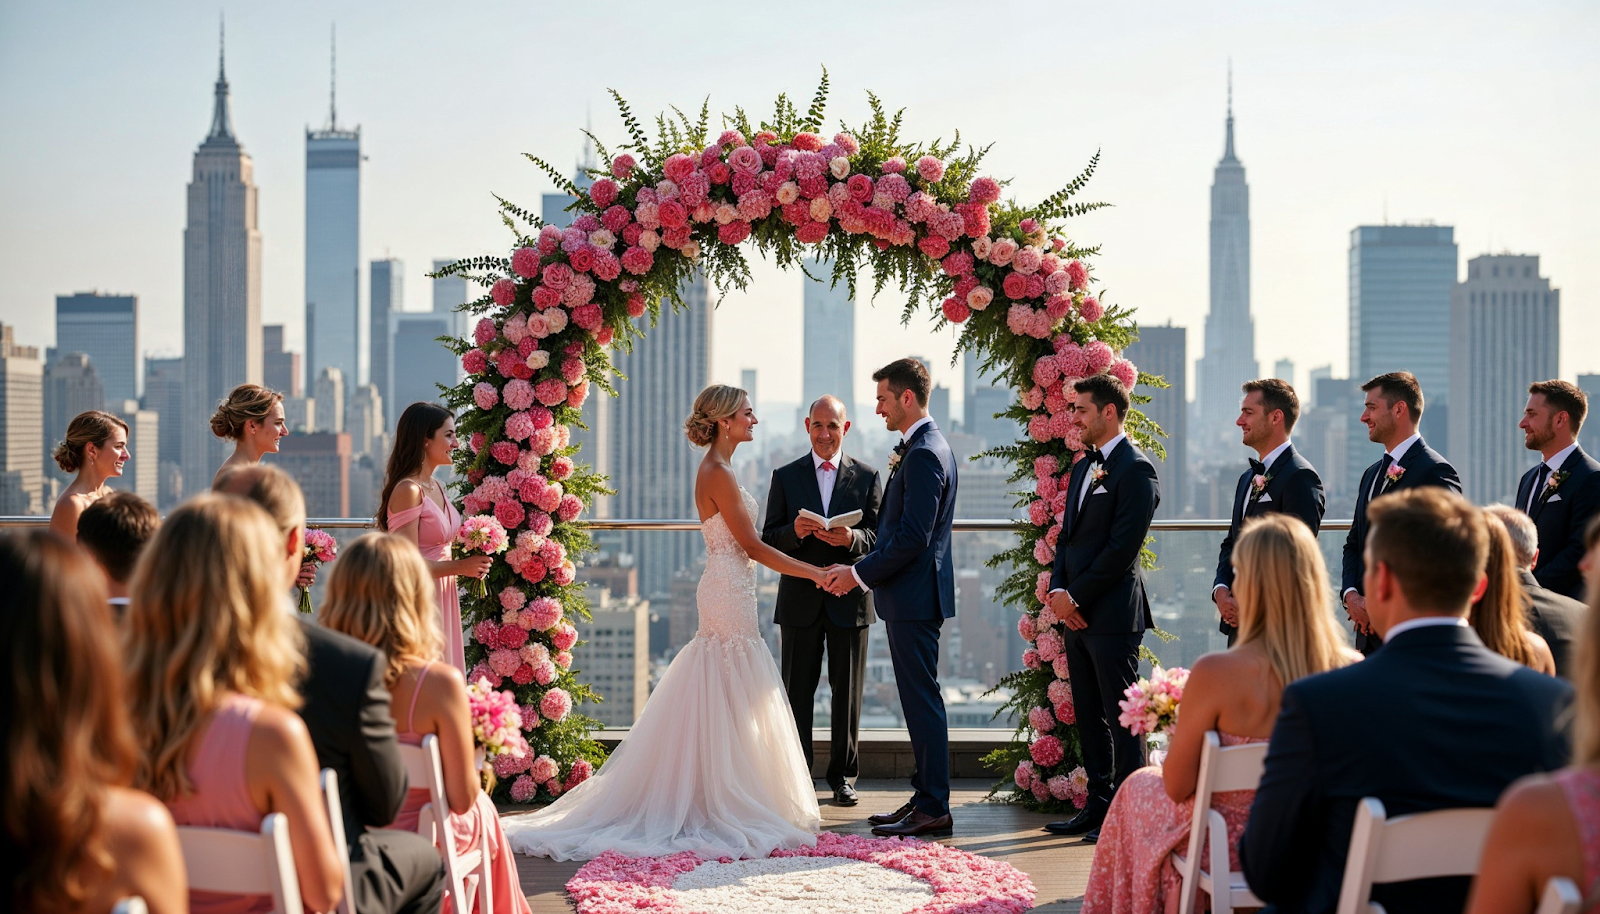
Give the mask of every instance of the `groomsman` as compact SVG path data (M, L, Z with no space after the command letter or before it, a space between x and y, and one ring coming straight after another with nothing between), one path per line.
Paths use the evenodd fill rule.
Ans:
M1365 397L1360 421L1368 427L1370 441L1384 445L1385 455L1364 471L1358 491L1353 523L1343 550L1342 603L1355 628L1355 647L1368 655L1382 644L1381 636L1374 630L1366 606L1363 584L1365 569L1364 551L1369 531L1368 506L1373 499L1389 493L1421 486L1440 486L1459 494L1462 488L1457 470L1440 454L1427 445L1417 431L1424 408L1424 396L1416 377L1410 372L1400 371L1379 375L1362 386Z
M1086 842L1095 842L1115 792L1126 777L1145 763L1141 738L1119 725L1119 699L1137 677L1138 651L1144 629L1154 626L1138 560L1160 497L1156 469L1124 433L1123 424L1131 402L1126 388L1114 377L1099 375L1077 381L1071 416L1088 451L1073 465L1068 484L1068 497L1050 582L1049 606L1067 628L1065 648L1089 793L1086 807L1071 820L1046 824L1047 832L1083 836Z
M876 621L872 594L857 590L835 597L805 579L783 576L780 581L774 615L781 632L781 670L809 770L813 763L813 706L825 652L832 698L830 754L827 779L838 805L853 806L859 801L852 784L858 774L858 731L864 688L869 626ZM870 551L876 539L881 488L876 469L842 452L842 443L851 426L842 401L826 395L813 403L805 425L813 447L805 456L773 471L762 535L765 543L795 558L818 566L852 565ZM802 507L827 518L861 509L863 519L852 528L822 529L818 522L798 516Z
M1242 387L1244 396L1236 425L1242 430L1242 444L1256 451L1259 459L1251 459L1236 488L1229 531L1222 543L1212 597L1221 617L1218 630L1227 636L1230 648L1237 639L1238 605L1230 589L1235 577L1230 555L1246 519L1274 512L1293 514L1306 524L1314 536L1318 533L1325 508L1325 497L1319 475L1312 465L1296 451L1289 437L1301 411L1293 386L1279 379L1248 380Z
M1584 599L1584 582L1578 564L1584 554L1583 537L1587 523L1600 507L1600 465L1575 442L1587 410L1587 396L1581 389L1566 381L1553 379L1532 384L1520 427L1525 433L1525 448L1542 453L1542 461L1522 476L1515 504L1533 518L1538 529L1539 553L1532 573L1544 588L1577 599Z

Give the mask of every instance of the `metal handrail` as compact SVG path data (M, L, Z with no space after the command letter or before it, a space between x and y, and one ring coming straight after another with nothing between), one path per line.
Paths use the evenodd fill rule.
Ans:
M583 526L595 530L675 532L700 530L701 522L691 519L592 519L582 522ZM1231 524L1225 519L1158 519L1151 523L1151 532L1226 532ZM955 519L952 528L957 532L1011 532L1026 521L1000 519ZM316 529L370 529L374 527L373 518L307 518L307 526ZM49 516L0 516L0 529L48 526ZM1325 519L1320 526L1323 531L1348 531L1352 525L1351 519Z

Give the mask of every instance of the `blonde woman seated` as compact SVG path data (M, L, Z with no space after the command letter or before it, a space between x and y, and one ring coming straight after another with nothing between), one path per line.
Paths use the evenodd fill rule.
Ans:
M1085 896L1084 914L1149 914L1176 908L1181 879L1169 862L1170 852L1184 849L1188 841L1205 732L1217 730L1225 747L1269 740L1284 687L1293 681L1359 660L1333 619L1329 578L1315 538L1297 517L1271 513L1249 521L1233 552L1240 623L1236 647L1203 656L1194 665L1181 702L1181 724L1173 733L1164 766L1143 768L1131 775L1117 792L1102 828ZM1249 816L1253 790L1214 794L1211 805L1227 819L1231 864L1238 869L1237 843Z
M498 913L531 914L520 886L514 855L504 836L493 801L480 788L464 675L452 665L440 661L442 641L437 622L434 579L414 543L398 535L374 533L362 536L345 548L329 577L327 599L319 611L322 625L378 647L389 660L386 678L400 742L419 746L425 734L437 734L442 762L450 832L460 853L476 847L481 832L488 831L492 896ZM392 828L415 831L421 808L431 800L427 786L413 784Z
M331 911L341 897L343 868L335 849L318 782L318 760L307 729L294 710L302 702L294 686L304 664L296 621L283 604L290 577L278 528L260 506L236 497L207 493L192 498L167 518L134 575L125 635L129 701L142 754L135 783L164 801L178 825L256 832L267 813L285 813L303 900L309 910ZM271 895L240 895L193 891L188 898L193 914L242 914L272 909Z
M1486 571L1487 585L1481 598L1471 606L1469 623L1489 650L1550 676L1557 675L1554 657L1548 643L1532 629L1530 622L1531 602L1521 583L1515 548L1503 521L1491 511L1485 511L1489 536L1489 551Z

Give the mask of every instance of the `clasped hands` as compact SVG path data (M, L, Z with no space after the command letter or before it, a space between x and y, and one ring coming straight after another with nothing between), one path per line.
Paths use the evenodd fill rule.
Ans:
M1048 602L1053 614L1069 628L1075 631L1080 631L1086 628L1088 623L1069 593L1065 590L1059 590L1048 594Z
M822 579L817 582L818 586L834 596L843 596L858 587L857 581L850 565L842 564L837 564L822 570Z

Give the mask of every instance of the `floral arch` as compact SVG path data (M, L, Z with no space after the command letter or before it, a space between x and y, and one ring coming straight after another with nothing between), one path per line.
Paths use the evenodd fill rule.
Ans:
M492 515L508 530L510 548L493 563L485 596L463 595L470 674L513 691L522 707L529 757L496 759L502 795L520 802L549 799L580 783L605 756L575 704L599 698L575 674L576 620L589 618L573 560L592 546L580 517L606 481L576 460L570 431L596 387L609 394L610 348L630 346L665 303L681 308L680 285L699 268L721 289L745 287L750 277L743 241L787 268L812 255L834 264L833 279L854 291L858 269L869 269L877 291L894 282L908 294L904 321L927 305L936 323L960 327L958 351L974 347L986 371L1004 377L1020 395L1005 415L1026 429L1027 438L989 452L1012 462L1027 520L1017 523L1018 544L990 561L1014 567L999 596L1019 609L1027 668L1006 679L1020 723L1015 740L987 760L1017 785L1016 799L1041 807L1069 808L1078 750L1059 625L1042 602L1065 501L1064 481L1082 446L1065 413L1064 385L1106 371L1129 385L1166 386L1117 355L1138 334L1129 309L1101 304L1088 262L1097 251L1068 240L1060 222L1107 204L1071 202L1093 173L1099 155L1061 191L1030 207L1002 198L1003 182L979 173L985 149L903 139L900 111L891 115L870 92L871 120L828 136L822 130L828 83L826 71L805 112L781 95L771 118L756 125L739 109L713 138L707 105L692 119L679 111L658 118L652 140L620 95L612 91L631 139L614 155L594 139L604 163L586 192L536 156L529 158L575 199L573 225L559 229L502 199L502 219L516 236L510 255L461 260L442 272L473 278L489 292L464 308L481 315L470 341L451 341L469 377L445 395L470 443L457 460L463 514ZM1135 410L1127 428L1136 441L1160 451L1159 430Z

